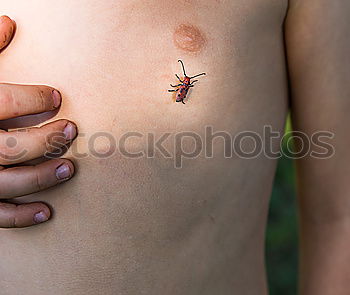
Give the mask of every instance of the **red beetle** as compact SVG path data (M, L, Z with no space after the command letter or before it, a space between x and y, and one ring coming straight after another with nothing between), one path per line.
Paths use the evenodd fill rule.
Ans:
M177 85L171 85L170 83L170 86L175 88L178 87L177 89L169 90L167 91L172 92L178 92L176 95L176 102L181 102L184 104L185 104L184 100L188 94L189 88L195 86L192 84L196 82L199 80L195 80L191 82L191 78L192 79L199 76L206 75L206 73L202 73L194 76L192 77L188 77L186 74L184 65L181 59L177 61L181 63L184 75L184 80L181 80L177 74L175 74L175 75L181 83Z

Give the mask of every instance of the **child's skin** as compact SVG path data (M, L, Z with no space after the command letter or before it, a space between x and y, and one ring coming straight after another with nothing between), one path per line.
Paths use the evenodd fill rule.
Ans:
M262 154L253 159L224 158L222 139L214 142L214 157L209 159L202 156L184 160L182 169L174 169L174 159L163 158L158 152L153 158L129 159L118 153L107 159L92 157L86 137L98 131L107 131L119 139L126 131L136 131L142 134L152 133L157 138L168 132L192 131L203 137L206 125L233 135L246 130L262 134L264 126L269 125L282 133L289 105L293 114L294 127L309 135L318 130L329 130L337 134L332 142L337 152L331 159L322 160L306 157L298 161L301 238L301 275L300 294L305 295L348 295L350 270L346 262L349 258L349 169L350 155L347 151L349 145L350 75L350 41L347 37L350 25L350 2L342 0L217 0L144 1L139 0L71 1L28 0L24 1L2 0L1 9L15 17L19 28L15 40L0 59L2 80L26 82L41 81L59 87L65 99L59 113L58 118L72 118L86 136L71 147L90 154L89 158L75 159L79 166L76 177L69 183L22 198L17 201L47 201L55 209L55 218L43 225L21 230L3 230L0 235L0 280L2 294L94 294L210 295L214 294L265 295L267 291L264 266L264 236L268 206L276 163ZM175 73L182 74L178 59L183 59L189 75L206 72L189 94L186 104L174 103L172 95L167 92L170 83L176 84ZM148 149L147 139L134 137L126 142L127 151L134 152ZM96 152L105 152L109 149L106 141L97 141ZM172 140L163 145L173 148ZM190 149L193 141L184 141ZM278 149L278 141L274 141L273 148Z

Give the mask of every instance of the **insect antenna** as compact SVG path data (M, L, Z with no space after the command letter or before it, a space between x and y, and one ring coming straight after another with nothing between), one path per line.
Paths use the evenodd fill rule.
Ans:
M185 70L184 64L183 64L182 60L178 60L178 62L180 62L182 66L183 70L184 76L187 77Z
M192 79L199 76L206 75L206 73L202 73L197 75L196 75L192 77L189 78Z

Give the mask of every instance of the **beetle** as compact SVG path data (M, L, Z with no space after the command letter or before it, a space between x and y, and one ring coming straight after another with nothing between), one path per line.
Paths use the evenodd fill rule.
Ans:
M184 79L182 81L180 78L176 73L175 75L177 78L181 83L177 85L174 85L170 84L171 87L178 88L176 89L168 90L168 92L177 92L176 97L176 102L181 102L185 104L184 100L186 97L190 88L194 86L193 82L194 83L198 81L199 80L195 80L191 82L191 79L204 75L206 75L206 73L202 73L189 78L186 74L184 65L181 59L177 61L181 63L184 75Z

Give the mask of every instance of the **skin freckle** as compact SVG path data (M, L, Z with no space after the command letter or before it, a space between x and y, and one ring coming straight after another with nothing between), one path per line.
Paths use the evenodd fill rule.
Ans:
M175 46L179 49L189 53L199 53L204 47L206 43L206 39L203 32L202 33L200 29L193 25L185 24L180 24L175 30L173 38Z

